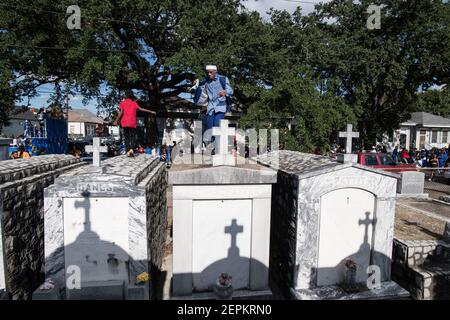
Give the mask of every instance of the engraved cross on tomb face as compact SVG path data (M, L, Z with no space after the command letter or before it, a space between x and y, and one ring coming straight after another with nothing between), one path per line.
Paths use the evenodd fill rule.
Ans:
M233 252L234 254L239 255L239 250L237 246L237 234L239 233L243 233L243 226L237 224L237 220L233 218L231 226L225 226L225 233L227 233L231 235L231 246L229 250L229 256L231 256Z
M354 138L359 138L359 132L353 132L353 125L351 124L347 124L347 131L345 132L339 132L339 137L342 138L346 138L346 152L347 154L351 154L352 152L352 142Z
M234 158L228 149L228 137L233 136L234 138L236 132L235 128L230 128L228 120L220 120L220 127L212 127L212 135L215 136L215 154L213 157L213 166L220 165L234 165Z
M93 138L93 145L91 146L86 146L84 150L88 153L93 153L93 165L97 167L101 167L101 164L100 153L107 153L108 151L107 147L105 146L101 146L100 143L100 138Z

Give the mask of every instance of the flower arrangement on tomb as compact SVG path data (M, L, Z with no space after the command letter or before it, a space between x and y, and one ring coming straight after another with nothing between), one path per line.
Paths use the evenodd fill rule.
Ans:
M348 259L347 259L345 263L345 267L350 270L356 270L357 266L356 262L352 261L354 260Z
M51 290L55 287L55 283L54 282L51 278L47 278L43 284L38 288L41 290Z
M230 285L231 283L232 277L226 273L223 273L219 276L218 281L221 286L226 286L226 287Z
M232 278L229 274L225 273L222 273L218 278L213 288L214 292L219 299L224 300L231 300L234 290L231 282Z
M358 286L356 282L357 264L356 262L350 259L347 259L344 264L344 280L342 286L347 292L354 292L358 291Z
M137 285L141 285L149 281L150 278L148 273L146 272L144 272L140 274L136 277L136 283Z

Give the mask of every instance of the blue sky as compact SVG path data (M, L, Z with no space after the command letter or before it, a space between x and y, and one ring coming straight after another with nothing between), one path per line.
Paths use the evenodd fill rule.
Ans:
M264 19L268 18L267 12L272 8L282 10L286 10L291 13L295 11L296 7L300 6L304 15L310 12L314 9L314 3L321 2L318 0L307 0L303 2L294 0L243 0L243 4L250 10L258 11ZM53 85L44 85L38 88L40 95L30 100L30 105L38 108L49 105L47 102L53 90ZM82 103L83 97L79 94L74 96L70 97L69 105L73 108L86 108L95 114L97 111L97 103L95 100L91 101L85 107ZM18 103L20 105L26 105L28 101L25 98L23 101Z

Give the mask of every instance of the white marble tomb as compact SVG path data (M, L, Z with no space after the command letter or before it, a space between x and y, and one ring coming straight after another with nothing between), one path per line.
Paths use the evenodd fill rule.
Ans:
M345 262L351 260L357 265L355 284L366 284L369 277L366 269L370 266L377 266L380 271L380 287L376 290L364 290L359 296L385 297L405 292L390 280L391 260L393 240L397 175L379 170L375 170L352 163L340 163L325 157L291 151L278 151L258 157L260 163L271 166L275 158L278 162L278 182L274 186L272 208L271 275L276 283L295 299L358 299L358 294L349 294L341 289L344 282Z
M139 155L134 158L123 156L109 159L102 163L102 168L91 166L85 166L61 176L55 180L55 184L45 190L44 234L45 238L45 279L51 279L61 291L61 298L74 299L97 299L119 297L123 286L123 299L128 299L131 291L135 289L136 277L145 272L150 273L150 266L154 248L150 247L153 235L148 227L153 210L164 216L160 228L165 229L166 204L165 200L166 184L160 183L157 189L152 189L154 179L166 176L165 166L158 158ZM68 288L67 283L73 273L73 266L80 269L81 290ZM119 294L113 295L107 293L115 288ZM164 203L158 208L157 199L163 199ZM148 292L144 292L140 298L148 299ZM149 288L147 282L145 291Z
M199 167L174 166L169 174L169 184L173 184L173 297L191 297L195 299L201 297L196 293L203 293L203 297L212 298L213 286L221 273L227 273L232 276L233 289L249 296L257 292L270 293L268 279L270 238L271 194L271 185L276 182L276 172L255 163L238 166Z

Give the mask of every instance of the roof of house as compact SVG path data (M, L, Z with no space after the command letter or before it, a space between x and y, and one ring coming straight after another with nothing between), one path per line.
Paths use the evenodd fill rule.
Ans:
M18 106L14 108L10 115L10 119L13 120L24 120L37 121L37 118L35 114L27 107Z
M435 115L430 113L424 112L415 112L411 114L411 118L408 122L414 122L421 125L430 127L433 126L437 127L442 126L450 126L450 119Z
M98 117L94 114L88 110L84 109L73 109L68 111L68 121L71 122L94 123L95 124L104 124L104 120L102 118Z

